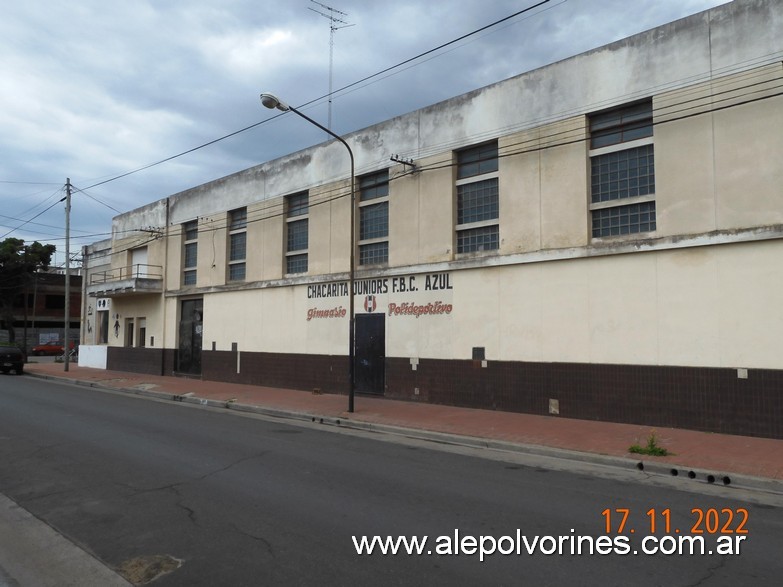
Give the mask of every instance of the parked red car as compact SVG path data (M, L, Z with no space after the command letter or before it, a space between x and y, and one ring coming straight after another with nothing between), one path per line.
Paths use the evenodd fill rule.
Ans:
M37 356L51 355L58 356L63 354L63 344L59 341L54 341L36 346L31 349L31 354ZM72 341L69 348L74 349L74 343Z

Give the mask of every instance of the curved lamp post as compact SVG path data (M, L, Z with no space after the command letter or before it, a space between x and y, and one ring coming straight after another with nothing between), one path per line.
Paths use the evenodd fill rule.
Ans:
M348 412L354 412L355 381L354 370L355 344L354 321L355 323L354 289L355 259L354 251L355 231L355 169L353 152L345 140L330 130L293 107L289 106L271 93L262 93L260 97L262 104L269 109L277 109L284 112L291 111L327 133L342 143L348 151L350 157L351 171L350 231L349 282L348 286L349 292L349 399Z

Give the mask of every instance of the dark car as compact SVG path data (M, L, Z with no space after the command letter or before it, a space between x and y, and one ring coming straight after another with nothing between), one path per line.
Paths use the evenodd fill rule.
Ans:
M24 354L18 347L12 346L0 346L0 371L5 374L9 373L12 369L19 375L23 374L24 358Z

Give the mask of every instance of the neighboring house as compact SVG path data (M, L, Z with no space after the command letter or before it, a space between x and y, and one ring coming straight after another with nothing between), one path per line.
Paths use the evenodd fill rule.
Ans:
M63 342L65 327L65 274L60 270L53 269L45 272L38 272L32 275L26 292L17 296L13 308L14 320L13 325L17 343L28 351L34 346L52 341ZM71 269L70 282L69 340L76 342L79 336L82 295L82 279L77 270ZM9 338L7 330L3 329L0 333L0 341L7 341Z
M110 298L98 298L87 294L87 289L90 284L98 284L117 277L112 268L112 239L106 239L82 247L83 271L83 290L82 325L80 336L80 352L79 361L80 365L105 369L107 361L107 352L110 336L110 314L112 305Z
M87 255L89 299L107 301L106 365L111 368L202 377L206 379L345 393L348 385L349 257L355 254L356 386L359 392L417 401L783 438L783 302L783 6L779 0L736 1L344 136L356 157L356 245L349 243L350 184L345 146L333 140L183 192L113 218L110 272L96 279Z

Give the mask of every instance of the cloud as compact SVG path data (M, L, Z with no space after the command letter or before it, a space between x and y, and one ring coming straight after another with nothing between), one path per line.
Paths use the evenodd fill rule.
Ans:
M29 217L52 202L56 188L6 182L57 182L69 177L81 188L174 155L274 116L258 104L259 91L272 91L296 106L326 95L329 84L329 21L313 12L311 1L260 3L250 0L163 2L148 0L108 4L103 0L38 0L8 4L0 21L0 180L0 200L8 217ZM339 133L354 131L720 3L715 0L554 0L544 6L399 70L336 95L332 105L333 127ZM343 20L354 25L334 32L334 89L340 88L534 4L508 0L465 0L428 3L401 0L394 3L342 0L334 6L347 14ZM288 116L175 160L87 191L95 198L124 211L325 140L324 133ZM74 230L106 232L114 211L82 196L75 204ZM326 123L328 107L323 99L307 107L308 114ZM60 205L37 220L57 227L63 222Z

